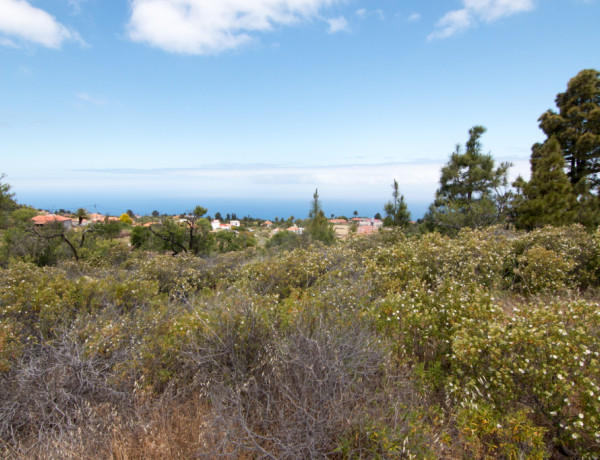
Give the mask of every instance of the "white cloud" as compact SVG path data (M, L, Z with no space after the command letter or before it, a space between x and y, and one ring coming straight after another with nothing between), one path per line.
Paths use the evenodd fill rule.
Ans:
M81 4L88 0L68 0L68 2L71 7L73 11L73 14L76 15L81 13Z
M5 38L0 38L0 46L14 48L19 48L19 47L13 40Z
M107 102L103 99L97 98L92 96L87 93L82 92L76 94L76 97L82 101L96 105L103 105Z
M421 19L421 15L418 13L413 12L413 13L410 14L408 18L408 21L413 22L419 21Z
M358 19L363 20L367 19L370 16L376 16L378 19L383 20L385 19L385 14L383 10L381 9L377 9L369 11L365 8L357 9L354 13Z
M44 10L31 6L26 0L0 0L0 34L6 35L35 43L51 48L59 48L63 42L74 38L74 35L64 26L55 20L56 19ZM7 46L17 46L12 40L4 37L0 37L0 44Z
M251 33L270 31L277 26L288 25L299 21L317 17L321 8L334 3L339 0L150 0L131 0L131 15L128 27L130 38L135 41L149 44L170 52L193 54L212 54L237 47L251 40Z
M23 66L18 66L16 74L20 77L29 79L29 78L33 77L33 73L31 69L27 67Z
M529 11L535 7L534 0L462 0L464 8L447 12L436 24L436 30L429 35L428 40L450 37L456 33L467 29L478 22L491 22L517 13Z
M330 199L387 199L392 178L398 179L407 195L415 200L422 199L428 200L432 197L438 185L440 168L444 165L439 162L415 163L355 164L329 166L265 165L243 165L237 164L207 165L196 168L79 170L68 172L70 188L76 189L80 186L89 188L96 183L106 187L113 183L118 187L126 186L139 190L154 190L158 179L163 187L175 190L183 195L193 189L205 197L301 198L310 195L316 186L325 192ZM64 188L64 180L56 178L55 189ZM30 171L27 176L33 185L35 174ZM48 181L44 183L44 189L55 188Z
M327 21L329 25L328 33L332 34L339 32L349 32L350 28L347 20L342 16L338 17L329 19Z

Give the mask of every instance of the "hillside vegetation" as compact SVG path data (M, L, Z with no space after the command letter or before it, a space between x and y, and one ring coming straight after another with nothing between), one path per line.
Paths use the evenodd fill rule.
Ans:
M308 219L270 222L231 219L211 221L202 205L181 216L137 216L130 210L118 217L91 215L82 207L70 217L38 212L15 202L9 184L0 183L0 455L4 458L266 458L298 459L321 458L478 458L530 459L600 458L600 71L581 70L556 97L558 112L549 110L539 118L547 140L532 147L530 178L508 183L509 163L496 164L480 143L485 127L474 126L464 147L458 145L441 171L440 186L423 221L413 223L398 182L392 182L392 199L384 205L385 217L344 219L327 220L316 189ZM336 239L333 223L347 223L344 242Z
M317 243L291 250L254 248L200 258L184 253L175 256L131 249L120 243L99 244L102 255L81 260L65 259L44 268L13 257L0 272L0 455L5 458L180 458L229 456L244 458L597 458L600 450L600 314L597 291L600 281L600 233L590 233L579 225L521 233L497 227L459 232L454 238L436 233L407 237L395 229L326 246Z

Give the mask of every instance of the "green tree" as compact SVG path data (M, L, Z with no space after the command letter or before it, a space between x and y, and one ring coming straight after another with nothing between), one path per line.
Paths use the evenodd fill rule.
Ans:
M392 186L392 194L393 200L387 202L384 206L384 211L386 212L386 216L383 221L385 226L395 226L403 228L407 228L410 223L411 215L404 200L404 196L400 194L398 181L394 179Z
M13 198L15 194L11 192L11 187L9 184L2 182L6 175L2 174L0 176L0 228L4 228L7 226L9 213L17 207L16 203Z
M526 183L520 176L513 185L522 193L516 198L515 215L515 224L518 228L531 229L548 225L567 225L575 222L577 201L570 181L565 172L565 161L558 141L553 137L543 144L536 144L532 149L531 162L531 179Z
M159 211L155 210L154 211L153 210L151 214L152 216L153 217L159 217L160 215Z
M83 220L88 217L88 215L87 210L86 210L83 208L78 208L76 212L76 216L78 219L78 225L82 226L81 225Z
M195 255L208 253L214 246L214 236L211 232L212 228L210 222L202 216L206 215L207 209L200 206L196 206L192 213L186 214L183 223L175 222L169 218L162 223L151 225L148 229L155 237L163 241L165 249L169 249L175 254L182 252L190 252ZM147 243L142 232L136 234L136 243L139 247L142 243Z
M555 101L558 108L558 113L548 109L539 119L540 127L548 137L547 143L553 136L559 143L566 162L567 173L577 195L581 197L592 189L597 190L599 185L600 161L600 72L593 69L587 69L581 71L569 81L565 92L557 95Z
M483 154L480 139L487 129L481 126L475 126L469 130L469 136L464 154L459 143L451 156L449 162L441 169L440 187L436 193L436 199L430 207L426 220L431 226L448 231L455 231L463 227L480 228L499 222L506 214L508 210L506 197L508 182L507 176L511 163L502 163L497 168L491 153Z
M269 249L270 248L274 248L285 249L287 250L296 248L301 246L301 238L295 233L283 230L274 234L266 243L265 247Z
M310 220L308 231L313 240L320 241L326 244L331 244L335 239L334 229L327 219L321 207L318 192L316 188L313 198L312 206L309 214Z

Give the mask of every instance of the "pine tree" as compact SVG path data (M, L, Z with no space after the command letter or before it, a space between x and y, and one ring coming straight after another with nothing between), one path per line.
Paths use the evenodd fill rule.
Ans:
M308 230L311 237L315 240L320 241L326 244L331 244L335 239L335 233L321 208L318 192L316 188L313 198L312 206L309 215L311 219Z
M392 194L393 200L387 202L384 206L384 211L386 212L386 216L384 219L384 226L397 226L403 228L407 228L410 223L411 216L403 195L400 194L398 182L394 179L392 186Z
M16 203L14 200L14 193L11 192L11 186L6 183L1 182L5 178L5 174L0 174L0 228L4 228L8 222L8 216L10 212L16 208Z
M529 182L525 182L522 178L517 179L514 185L522 190L522 198L516 208L516 218L515 223L518 228L531 229L548 225L558 226L573 223L577 216L577 201L570 181L565 172L565 161L558 141L553 137L544 143L534 145L530 161L531 165L531 177Z
M559 143L565 160L569 178L577 195L581 196L591 190L598 189L600 169L600 72L593 69L587 69L581 71L569 81L566 92L558 94L555 100L559 113L549 110L539 118L540 127L549 138L555 137Z
M502 163L497 168L491 154L483 154L480 139L486 129L481 126L475 126L469 130L469 136L464 154L459 144L451 155L449 162L441 169L440 187L436 193L435 201L431 206L425 218L430 226L448 231L455 231L464 227L479 228L499 222L505 215L504 196L498 191L508 185L507 176L510 163Z

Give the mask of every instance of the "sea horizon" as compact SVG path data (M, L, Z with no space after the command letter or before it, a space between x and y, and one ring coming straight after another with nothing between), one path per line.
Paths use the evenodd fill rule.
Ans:
M149 215L154 211L169 215L181 214L192 211L198 205L207 208L207 215L213 217L218 212L224 217L228 214L234 214L240 219L247 216L260 219L288 218L292 216L302 219L307 218L312 204L311 199L287 198L232 198L176 196L170 197L145 195L133 195L98 193L62 193L42 194L38 192L26 193L16 193L15 198L20 205L27 205L38 209L54 212L62 210L75 212L78 208L83 208L90 212L96 212L107 215L119 215L131 209L137 215ZM383 217L385 200L348 200L333 199L320 201L323 211L329 219L330 215L352 217L356 210L361 217L373 217L379 212ZM425 202L415 203L407 203L413 221L422 218L430 204Z

